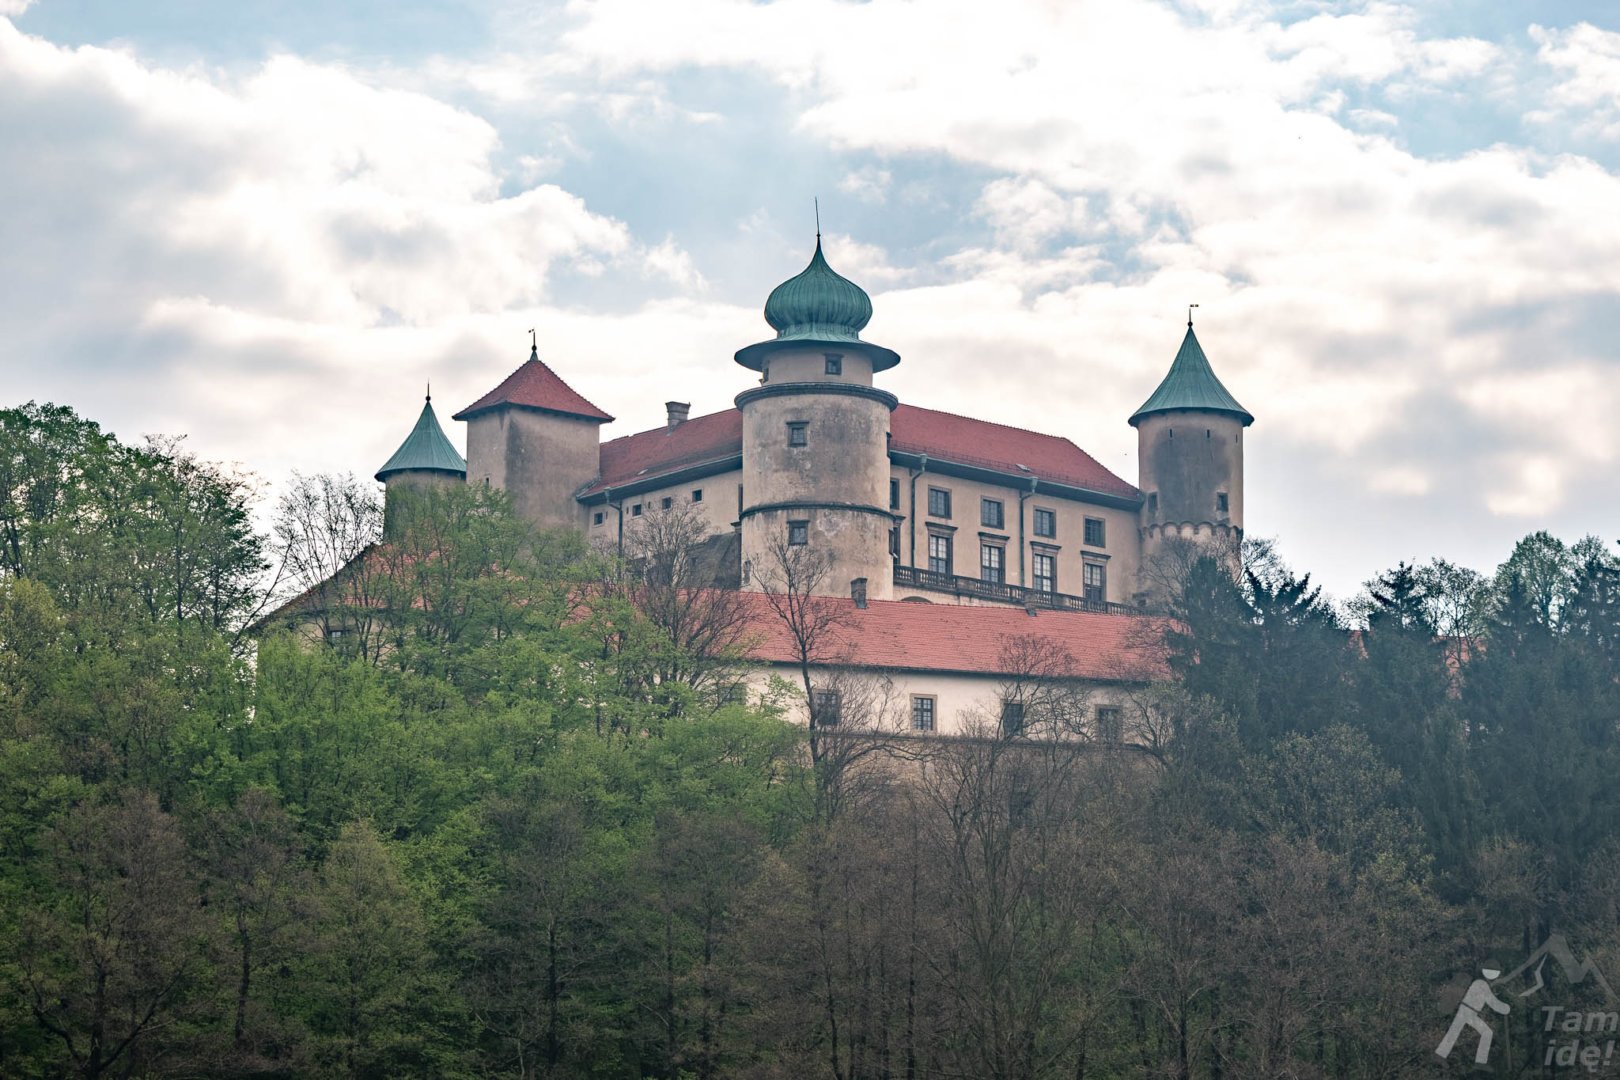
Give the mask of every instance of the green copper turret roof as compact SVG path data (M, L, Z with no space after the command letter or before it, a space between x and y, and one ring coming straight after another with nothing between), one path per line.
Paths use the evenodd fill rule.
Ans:
M1128 420L1135 427L1143 417L1151 414L1176 410L1198 410L1230 413L1237 416L1246 427L1254 422L1254 417L1236 401L1215 375L1196 337L1190 320L1185 337L1167 375L1148 399Z
M394 473L415 470L424 470L448 472L466 476L466 462L444 434L433 410L429 396L414 428L401 445L374 477L381 482Z
M874 370L886 370L899 362L899 356L892 351L863 341L858 334L872 318L873 308L869 296L862 288L835 272L825 260L819 234L811 261L803 271L777 286L767 298L763 317L777 333L775 340L750 346L736 353L737 362L759 371L766 354L797 344L851 347L872 357Z

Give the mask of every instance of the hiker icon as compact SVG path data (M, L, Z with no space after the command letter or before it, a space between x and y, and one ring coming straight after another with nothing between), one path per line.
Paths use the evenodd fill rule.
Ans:
M1478 1045L1474 1059L1476 1064L1486 1064L1493 1039L1493 1032L1489 1022L1482 1017L1481 1009L1488 1007L1499 1015L1507 1015L1511 1007L1497 998L1491 990L1490 981L1499 977L1499 970L1486 968L1481 970L1484 977L1473 981L1460 1003L1455 1017L1447 1033L1435 1051L1438 1056L1447 1059L1464 1027L1472 1027L1478 1033Z

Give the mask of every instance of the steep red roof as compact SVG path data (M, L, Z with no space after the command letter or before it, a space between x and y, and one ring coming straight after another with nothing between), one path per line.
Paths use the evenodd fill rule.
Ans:
M1022 607L952 605L897 601L870 601L863 610L846 597L818 601L834 608L840 621L826 662L844 662L881 669L991 674L1005 673L1004 644L1024 638L1046 644L1073 658L1067 674L1087 679L1140 682L1169 678L1160 645L1163 619L1042 609L1032 616ZM751 628L760 637L750 656L759 661L787 664L797 663L793 642L783 621L770 609L768 598L758 593L742 593L752 612Z
M1137 489L1111 472L1068 439L903 404L893 412L891 450L1023 476L1031 476L1126 499L1139 496ZM739 410L732 409L690 420L671 430L660 428L615 439L602 445L600 478L580 494L588 495L638 479L654 477L686 467L741 453L741 418Z
M453 416L455 420L466 420L481 412L503 405L515 405L605 422L611 421L615 418L599 409L576 392L538 358L537 352L531 352L531 357L494 389Z

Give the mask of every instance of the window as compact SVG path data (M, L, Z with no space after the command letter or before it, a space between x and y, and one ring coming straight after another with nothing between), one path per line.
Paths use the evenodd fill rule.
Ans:
M1105 547L1105 520L1087 517L1084 521L1084 544L1088 546Z
M949 490L930 487L928 491L928 512L930 516L949 519L951 515L951 502Z
M672 497L663 497L661 500L661 509L666 510L671 510L673 503Z
M841 719L841 696L837 690L815 690L813 694L812 719L814 726L837 726Z
M891 479L889 485L889 509L898 509L900 505L900 483L898 479Z
M981 581L993 583L1003 583L1005 579L1004 574L1004 549L1001 545L986 543L981 545Z
M897 526L889 530L889 551L892 557L898 559L900 552L900 530Z
M1106 589L1106 568L1101 564L1088 562L1083 565L1083 577L1084 597L1087 601L1104 602Z
M1022 701L1003 700L1001 704L1001 731L1004 736L1011 736L1019 734L1024 730L1025 718L1025 705Z
M593 515L593 524L599 526L603 524L605 519L605 515L604 512L598 511Z
M632 505L632 516L637 517L641 516L643 512L643 505L639 503Z
M808 544L808 521L789 521L788 526L788 543L792 546L801 546Z
M1216 508L1218 512L1223 513L1229 512L1229 500L1228 493L1224 492L1219 492L1216 496Z
M842 375L842 359L841 355L835 354L825 354L825 373L831 375Z
M694 489L691 494L691 501L695 503L701 503L703 500L703 489Z
M1147 498L1147 507L1149 515L1158 513L1158 496L1156 492L1150 492Z
M1055 512L1050 509L1035 508L1034 512L1033 531L1035 536L1051 538L1055 537Z
M931 573L948 575L952 573L952 541L949 536L937 535L930 535L928 539L928 555L929 563L928 568Z
M935 731L935 698L931 696L912 696L912 730L930 732Z
M802 447L807 446L807 422L801 421L790 421L786 424L788 432L788 446L793 447Z
M1096 711L1096 735L1099 741L1110 744L1117 744L1121 742L1123 734L1122 727L1121 708L1113 706L1099 706Z
M1049 554L1036 553L1033 557L1033 566L1034 586L1037 591L1050 594L1056 592L1056 556Z
M1002 529L1004 521L1004 509L1002 501L986 498L981 498L981 526Z

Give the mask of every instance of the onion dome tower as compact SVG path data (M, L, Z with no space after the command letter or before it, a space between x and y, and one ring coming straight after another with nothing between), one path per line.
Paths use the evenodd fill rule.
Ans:
M889 477L888 439L897 397L873 386L873 374L896 366L901 358L894 351L862 340L859 335L873 314L868 294L827 265L818 231L815 250L807 268L771 291L763 313L776 338L745 347L734 355L738 364L760 373L760 385L735 397L743 425L743 503L740 516L746 588L768 587L771 577L781 577L783 558L798 558L803 551L828 563L816 592L846 595L861 581L872 599L887 599L894 592L890 533L897 519L887 508Z
M465 483L466 462L446 437L436 417L429 392L423 409L413 429L401 445L375 475L375 479L385 484L384 538L394 538L403 526L405 515L400 502L409 493L418 495L440 488Z
M1141 519L1144 564L1160 556L1175 538L1208 546L1213 551L1236 561L1243 528L1243 432L1255 419L1219 381L1201 347L1189 317L1185 337L1167 375L1144 404L1128 420L1138 430L1139 487L1145 496Z

